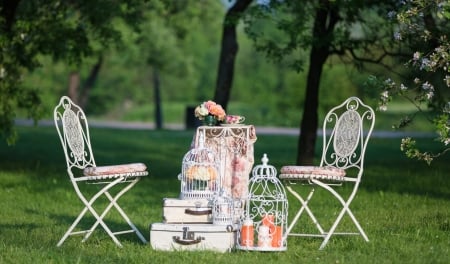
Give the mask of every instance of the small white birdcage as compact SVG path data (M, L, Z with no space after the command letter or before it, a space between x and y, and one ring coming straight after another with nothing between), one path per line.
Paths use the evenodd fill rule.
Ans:
M233 224L234 210L234 203L233 199L229 196L227 195L225 191L221 190L218 195L215 196L213 200L212 210L212 214L213 224L218 225L231 225Z
M210 199L214 197L214 195L220 188L219 160L215 152L208 148L204 147L204 135L201 135L199 141L199 146L188 151L183 158L182 163L182 172L179 178L181 181L181 188L180 199L196 199L201 198Z
M268 164L268 159L266 153L261 160L262 164L254 167L252 171L252 177L249 182L249 192L248 197L245 202L245 208L241 218L238 235L238 239L237 248L245 250L266 251L285 251L287 248L287 237L286 232L287 228L288 208L288 201L284 187L277 177L277 170L272 166Z

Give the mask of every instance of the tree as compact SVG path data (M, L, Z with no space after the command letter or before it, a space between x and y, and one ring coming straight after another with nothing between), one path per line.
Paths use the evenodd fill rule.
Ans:
M137 41L142 50L142 54L146 59L148 65L152 67L152 72L154 95L156 128L162 128L161 75L163 73L177 74L187 76L193 66L195 59L191 54L187 53L184 45L190 32L198 30L203 21L213 21L213 17L221 11L219 3L206 3L193 0L189 1L167 0L161 0L152 2L150 9L145 13L146 21L140 26L143 32L147 33L139 36Z
M220 58L218 69L214 101L221 105L226 109L229 99L233 80L235 59L238 51L238 45L237 41L236 28L244 12L253 0L237 0L228 10L225 16L223 24L223 31Z
M303 114L300 124L300 135L298 145L297 164L313 164L315 146L318 123L319 88L323 65L334 55L338 56L345 62L350 61L361 67L364 62L382 63L384 57L390 54L389 50L390 44L387 40L390 32L388 25L383 18L386 14L385 10L393 5L397 1L378 1L320 0L302 1L288 0L286 1L260 1L264 4L254 6L246 19L247 32L254 40L256 47L274 61L287 60L294 70L301 71L305 63L304 51L308 52L308 68L305 98L303 108ZM264 34L268 27L278 32L275 38L271 35Z
M401 150L405 152L407 157L425 161L429 164L435 159L450 151L450 118L450 41L448 37L450 30L449 24L450 14L450 1L446 0L414 0L405 2L396 10L391 10L389 15L399 27L394 36L398 43L409 43L412 47L409 59L405 65L412 70L412 81L408 81L397 83L390 78L383 81L373 75L368 83L373 86L382 87L383 91L380 98L379 107L381 111L387 110L388 104L393 98L400 97L405 98L415 106L417 110L415 114L404 117L395 128L402 128L414 122L414 117L419 114L427 116L437 134L437 139L442 145L442 150L437 153L429 152L418 146L416 140L410 137L403 138L401 144Z
M85 57L101 54L101 51L115 44L119 44L121 35L112 22L117 19L121 19L134 28L141 19L146 1L138 0L114 1L103 0L97 1L82 0L77 1L35 0L24 1L22 0L0 1L0 127L2 135L10 145L15 141L17 134L14 128L14 118L18 110L22 109L26 110L29 116L37 122L43 111L38 89L31 87L25 87L22 83L23 75L40 67L40 55L51 55L55 61L64 61L73 65L79 65Z

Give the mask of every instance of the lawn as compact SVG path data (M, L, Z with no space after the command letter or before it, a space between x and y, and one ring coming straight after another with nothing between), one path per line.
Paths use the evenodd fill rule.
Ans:
M405 158L399 150L399 139L374 138L370 141L366 157L365 173L360 190L351 207L371 241L367 243L360 237L333 237L323 251L318 251L321 239L288 237L288 251L278 253L244 252L238 251L229 253L199 252L163 252L153 250L149 244L143 246L135 236L121 236L124 247L119 249L99 228L86 243L80 244L80 237L70 237L59 249L56 244L82 208L73 190L66 173L65 162L57 134L53 127L19 127L20 139L14 147L8 147L4 141L0 141L0 207L2 211L0 222L0 263L218 263L439 263L450 263L450 199L449 156L434 162L431 166ZM149 166L150 176L145 178L121 199L121 205L148 240L150 223L162 221L162 199L166 197L177 197L181 187L176 175L180 172L182 156L188 151L194 131L153 131L92 128L91 135L97 163L103 165L125 162L142 161ZM279 169L284 165L294 163L297 141L295 136L259 135L255 147L255 164L259 164L262 153L268 153L270 164ZM330 222L339 208L329 194L318 190L311 206L316 209L317 216L326 223ZM106 220L113 228L122 226L117 215L111 213ZM289 212L292 217L296 206L295 199L289 196ZM436 143L431 139L425 139L429 148L437 148ZM299 228L311 229L311 224L306 219ZM342 224L346 227L349 223L347 218Z

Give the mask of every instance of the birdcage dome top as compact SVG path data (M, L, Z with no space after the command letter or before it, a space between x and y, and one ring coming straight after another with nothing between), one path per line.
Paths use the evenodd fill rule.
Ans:
M277 172L276 168L273 166L268 164L269 160L267 156L267 154L264 154L261 160L262 164L255 166L252 171L253 178L257 179L260 178L276 178Z
M261 160L262 164L255 166L252 172L252 176L249 182L249 199L256 200L287 200L284 187L281 182L277 177L277 171L275 167L268 164L269 160L266 154L264 154Z

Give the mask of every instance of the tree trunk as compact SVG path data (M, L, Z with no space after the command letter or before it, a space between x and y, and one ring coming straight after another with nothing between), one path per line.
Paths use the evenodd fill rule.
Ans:
M78 71L74 71L70 73L69 78L68 95L72 100L76 104L80 103L79 102L78 92L80 84L80 76Z
M2 28L0 29L6 33L7 33L8 37L12 37L11 32L12 34L12 28L15 20L17 8L21 1L17 0L3 0L0 6L0 15L3 19Z
M304 110L300 128L300 135L298 143L298 148L297 165L313 165L314 157L314 153L317 135L318 121L319 89L323 66L330 54L331 37L335 26L339 19L338 14L338 10L332 6L328 0L321 0L316 12L313 30L313 38L315 41L312 46L310 53L309 69L307 77L307 84L305 96Z
M317 136L318 120L318 100L320 80L323 65L326 61L327 55L326 51L320 50L313 48L310 54L310 62L309 71L307 77L307 86L305 96L304 110L301 124L300 135L298 145L298 152L297 165L312 165L314 157L315 144Z
M237 0L235 4L229 9L225 16L224 21L220 58L214 99L219 105L220 103L225 110L229 100L232 82L233 81L235 60L238 49L238 45L236 35L236 27L242 14L253 0Z
M97 79L98 79L98 75L102 65L103 61L103 57L101 56L100 55L96 63L92 68L89 75L84 84L81 90L79 97L79 104L82 109L86 109L88 102L90 92L94 86Z
M70 73L69 77L69 81L68 94L71 99L83 109L86 109L90 92L94 86L97 79L103 60L101 55L96 64L92 68L89 75L84 84L82 88L80 85L81 79L79 71L74 71Z
M154 66L153 69L153 82L154 90L155 110L155 117L156 129L162 129L162 112L161 107L160 88L160 83L159 72L156 66Z

